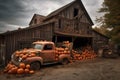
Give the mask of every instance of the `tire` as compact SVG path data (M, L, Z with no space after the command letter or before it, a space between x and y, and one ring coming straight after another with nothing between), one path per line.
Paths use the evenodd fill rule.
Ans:
M38 61L34 62L33 62L30 64L31 68L29 69L36 70L34 71L40 70L41 66L40 62L36 62Z
M60 63L63 65L65 65L69 63L69 60L67 58L63 58L62 62Z

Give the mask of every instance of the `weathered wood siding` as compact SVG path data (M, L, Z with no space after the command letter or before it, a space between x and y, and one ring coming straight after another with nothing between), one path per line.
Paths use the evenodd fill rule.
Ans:
M96 49L97 50L103 46L106 46L104 45L108 44L109 40L109 38L93 30L92 33L93 37L94 35L93 39L93 43L94 49Z
M5 56L4 58L5 53L5 49L4 40L4 36L2 35L0 35L0 65L4 65L5 59L4 61Z
M55 21L55 30L53 31L57 31L65 33L80 34L78 35L87 36L85 35L89 36L90 35L91 37L92 33L92 25L90 21L88 19L85 13L85 12L81 6L78 2L76 2L71 6L62 11L58 14L52 18L50 18L52 19L48 21ZM74 9L77 9L78 11L77 15L75 16L74 17L75 12L74 14Z
M23 48L27 48L31 47L32 42L39 40L47 40L51 41L52 39L52 32L53 34L52 29L52 24L46 24L48 25L44 25L32 28L21 29L16 31L6 33L5 35L7 36L5 36L6 54L8 56L6 56L9 62L11 54L15 51L18 50L19 50Z
M75 35L78 34L82 36L92 36L92 31L91 33L92 30L90 24L83 22L78 21L80 20L73 19L63 18L59 18L57 23L55 24L55 28L54 28L56 32L58 31L59 32L71 34L71 33Z
M0 45L4 44L4 36L2 35L0 35Z
M89 23L90 25L90 23L82 8L81 9L81 5L77 2L74 3L74 4L61 12L56 16L66 17L65 18L73 19L78 18L80 22ZM74 16L74 9L78 9L78 15Z
M29 24L30 27L34 25L43 23L43 19L46 17L38 14L34 14L34 15Z

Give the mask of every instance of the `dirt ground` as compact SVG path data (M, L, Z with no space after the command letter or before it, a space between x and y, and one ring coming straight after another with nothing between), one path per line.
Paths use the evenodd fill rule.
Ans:
M76 61L67 65L63 65L57 64L53 65L45 66L39 71L32 75L13 75L3 74L1 71L0 75L0 79L3 80L120 80L120 58L116 59L111 59L95 58L97 59L90 60L80 61Z

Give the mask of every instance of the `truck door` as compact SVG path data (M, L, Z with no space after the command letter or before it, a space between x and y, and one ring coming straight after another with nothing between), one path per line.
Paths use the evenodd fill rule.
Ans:
M55 49L54 51L54 45L52 44L45 44L42 52L42 55L44 62L53 62L55 59L55 51L54 53Z

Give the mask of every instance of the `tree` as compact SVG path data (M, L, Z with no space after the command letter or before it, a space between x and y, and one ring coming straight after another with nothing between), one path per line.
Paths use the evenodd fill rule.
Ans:
M102 3L102 8L99 9L99 13L105 13L103 17L101 17L98 19L97 20L97 21L102 23L102 25L101 26L110 31L107 32L109 33L105 33L110 36L108 37L112 37L111 38L114 43L120 43L120 0L104 0L103 5Z

